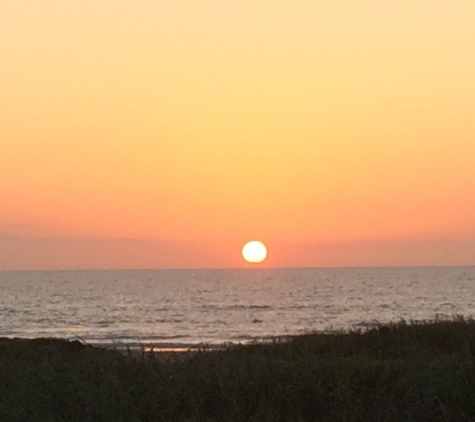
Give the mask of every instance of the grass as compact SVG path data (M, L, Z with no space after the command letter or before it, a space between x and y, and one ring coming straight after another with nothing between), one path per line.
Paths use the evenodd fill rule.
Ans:
M125 421L129 422L168 421L366 421L419 421L475 421L475 321L460 318L452 321L401 322L379 326L368 331L299 336L287 342L234 347L227 350L193 353L185 358L174 357L164 358L149 354L127 356L74 342L53 339L24 341L0 339L0 421Z

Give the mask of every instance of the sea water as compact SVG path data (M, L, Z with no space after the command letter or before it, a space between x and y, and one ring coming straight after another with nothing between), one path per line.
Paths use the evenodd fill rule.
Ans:
M390 321L447 318L460 315L469 317L475 315L475 267L295 269L262 269L258 267L247 269L87 271L0 272L0 337L19 337L23 338L50 337L78 338L90 344L113 347L189 348L202 344L212 347L226 343L243 343L268 339L277 336L289 336L318 331L363 328Z

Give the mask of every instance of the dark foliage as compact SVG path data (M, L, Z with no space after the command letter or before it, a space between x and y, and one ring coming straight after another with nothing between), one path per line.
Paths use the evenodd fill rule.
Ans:
M75 342L53 339L27 341L0 339L0 421L27 421L248 421L378 421L431 421L475 421L475 324L472 320L458 319L449 321L399 323L383 325L366 332L319 334L297 337L291 340L266 344L232 347L222 351L191 353L184 357L147 354L124 356L116 352L101 350Z

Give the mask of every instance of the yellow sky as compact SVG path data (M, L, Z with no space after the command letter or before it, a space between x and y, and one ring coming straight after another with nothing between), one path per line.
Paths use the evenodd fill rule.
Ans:
M92 1L46 0L0 2L0 254L0 268L227 266L241 265L239 249L246 240L260 238L269 245L269 265L370 265L475 264L475 3L471 0L404 0L252 1L170 0L133 2L122 0ZM66 239L69 247L57 246ZM100 249L104 254L87 254Z

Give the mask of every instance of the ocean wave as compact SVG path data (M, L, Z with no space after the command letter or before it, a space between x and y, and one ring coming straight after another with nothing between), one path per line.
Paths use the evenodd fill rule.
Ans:
M200 309L212 310L249 310L270 309L273 307L270 305L257 305L259 304L251 305L235 304L231 305L207 304L206 305L202 305L201 304Z

